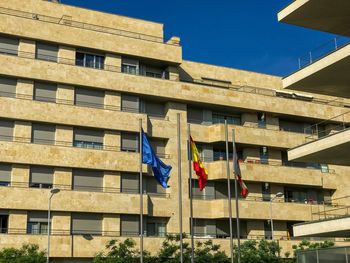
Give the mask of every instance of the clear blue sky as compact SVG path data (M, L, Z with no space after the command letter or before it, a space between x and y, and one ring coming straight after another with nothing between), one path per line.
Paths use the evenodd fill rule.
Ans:
M127 16L164 23L165 35L166 40L174 35L180 37L183 48L183 58L189 60L276 75L284 76L297 66L297 58L332 38L329 34L280 23L277 20L277 12L291 2L290 0L164 0L62 0L63 3Z

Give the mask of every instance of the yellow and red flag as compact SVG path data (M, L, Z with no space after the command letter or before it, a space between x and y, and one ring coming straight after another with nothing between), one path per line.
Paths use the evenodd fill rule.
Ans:
M204 167L200 158L200 155L196 146L196 145L191 136L190 137L190 141L192 156L193 168L196 173L196 174L198 177L198 182L200 190L201 191L204 189L207 182L208 173L206 169Z

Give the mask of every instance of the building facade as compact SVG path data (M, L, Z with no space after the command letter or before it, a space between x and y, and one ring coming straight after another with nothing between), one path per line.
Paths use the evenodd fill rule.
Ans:
M180 186L183 196L183 220L184 232L189 233L189 191L187 149L187 124L190 123L192 137L196 142L209 173L208 184L203 192L199 192L194 180L194 235L199 239L212 238L225 249L229 248L229 229L225 159L232 159L232 151L226 157L224 120L228 120L230 132L234 128L242 175L250 191L248 198L239 200L242 239L271 239L269 201L279 191L285 195L273 202L274 236L280 240L280 245L288 251L294 243L291 225L312 220L313 213L323 207L334 205L332 199L349 194L346 177L350 168L317 163L300 163L288 161L287 150L305 142L305 133L312 133L309 126L346 112L347 101L334 104L335 97L304 92L287 92L282 89L282 79L278 77L182 60L180 38L174 37L164 42L162 24L124 17L41 0L14 1L0 0L0 184L0 229L0 247L17 247L24 243L35 243L46 250L48 224L47 215L50 190L53 186L62 190L52 197L52 232L50 256L57 262L89 262L94 255L103 249L108 240L132 237L137 241L139 233L139 168L138 137L140 121L158 155L173 167L168 189L162 190L144 165L143 202L145 249L154 252L158 250L166 233L179 233L179 212L178 191ZM178 184L177 154L181 154L183 185ZM180 113L181 153L177 149L177 117Z

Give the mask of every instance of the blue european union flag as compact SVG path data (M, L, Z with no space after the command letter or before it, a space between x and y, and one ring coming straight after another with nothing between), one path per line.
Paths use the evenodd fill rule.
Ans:
M148 140L142 128L142 162L145 164L151 165L153 172L154 175L156 179L160 184L163 188L168 188L167 182L168 182L170 172L172 168L172 167L163 163L155 153L148 141Z

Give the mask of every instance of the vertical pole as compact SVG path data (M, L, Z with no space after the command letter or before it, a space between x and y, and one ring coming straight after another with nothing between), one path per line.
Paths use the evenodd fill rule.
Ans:
M231 263L235 262L234 261L234 253L233 248L234 250L233 243L233 235L232 216L232 205L231 194L230 175L229 157L228 140L228 130L227 119L225 119L225 133L226 153L226 167L227 177L228 197L228 202L229 216L229 220L230 240L230 249Z
M189 163L188 161L189 168L188 166L189 172L189 176L190 204L190 225L191 245L191 263L194 263L194 236L193 217L193 199L192 172L192 167L191 163L192 159L191 147L190 140L190 124L188 124L188 157Z
M336 36L334 39L335 49L336 51L338 49L337 40Z
M182 213L182 185L181 166L181 148L180 119L180 113L178 113L177 116L177 130L178 150L178 193L179 213L179 221L180 249L180 262L183 263L183 229L182 222L183 224Z
M312 64L312 52L310 50L309 54L310 64Z
M240 234L240 224L239 209L239 205L238 186L237 176L235 173L234 179L235 177L234 183L235 181L235 192L236 210L236 215L237 233L237 240L238 258L238 263L242 262L241 261L241 253ZM236 148L235 145L235 132L233 128L232 131L232 136L233 150L233 154L237 154ZM237 165L236 160L233 160L233 171L235 171L234 167ZM237 157L238 159L238 156Z
M273 198L271 198L270 201L270 216L271 232L271 237L273 241L274 239L274 228L272 214L272 204Z
M301 69L301 60L299 56L298 61L299 69Z
M348 255L346 246L345 249L344 247L345 251L346 263L349 263Z
M142 119L139 119L139 143L140 169L140 178L139 182L140 192L140 263L143 263L143 184L142 165L142 153L143 145L142 147L143 142L142 133Z
M50 195L48 205L48 225L47 240L48 238L47 243L47 258L46 262L49 263L50 259L50 235L51 229L50 231L51 225L51 221L50 223L51 215L51 200L53 195L51 192Z

